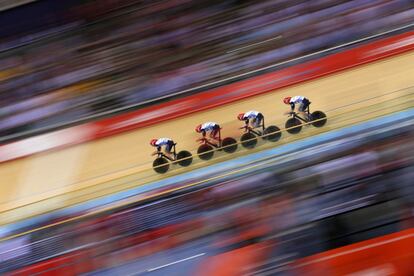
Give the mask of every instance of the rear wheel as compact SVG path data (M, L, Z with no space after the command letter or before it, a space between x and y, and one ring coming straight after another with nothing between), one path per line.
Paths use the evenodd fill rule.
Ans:
M162 157L159 157L153 161L153 168L155 172L162 174L167 172L169 168L169 164L168 160Z
M256 136L254 134L247 132L249 133L244 133L241 137L241 143L243 147L250 149L255 147L258 141L257 140Z
M296 134L300 132L302 127L301 124L300 120L296 118L289 118L286 122L285 126L288 133L289 132L291 134Z
M187 167L188 166L192 163L193 160L192 155L189 151L183 150L184 151L180 151L177 155L178 164L181 166Z
M237 142L234 138L228 137L223 139L222 144L223 150L227 153L232 153L236 151L237 149Z
M214 153L213 149L210 145L204 144L200 146L197 151L198 154L200 159L205 160L209 160L213 157Z
M312 120L312 125L316 127L321 127L325 125L327 121L325 112L319 111L315 111L311 114Z
M263 137L263 138L272 142L276 142L281 139L281 134L280 129L276 126L272 126L274 125L267 127L264 132L265 133L263 134L268 136ZM269 135L267 135L268 133Z

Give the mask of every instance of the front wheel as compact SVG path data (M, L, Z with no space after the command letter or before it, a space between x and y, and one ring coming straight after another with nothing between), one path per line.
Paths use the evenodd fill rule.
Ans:
M320 111L315 111L311 114L312 120L312 125L315 127L321 127L325 125L327 121L325 112Z
M285 127L288 133L289 132L291 134L296 134L300 132L302 127L301 124L300 120L296 118L289 118L286 122Z
M213 157L214 153L213 149L210 145L204 144L198 148L197 153L198 154L200 159L205 160L209 160Z
M234 138L228 137L226 138L224 138L221 145L223 149L226 153L232 153L236 151L237 149L237 142Z
M241 145L245 148L250 149L255 147L258 141L257 140L256 136L254 134L247 132L249 133L244 133L241 137Z
M189 166L192 162L193 160L192 155L189 151L183 150L184 151L180 151L177 155L178 164L181 166L185 167Z
M268 140L272 142L277 142L281 137L281 133L280 129L276 126L272 126L274 125L267 127L264 131L264 135L268 135L266 136L265 136L262 138Z
M169 164L168 160L162 157L159 157L153 161L153 168L155 172L162 174L167 172L169 168Z

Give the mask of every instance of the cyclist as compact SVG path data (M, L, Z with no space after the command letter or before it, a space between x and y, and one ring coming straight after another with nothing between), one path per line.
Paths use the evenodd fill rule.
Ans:
M288 96L289 97L285 97L283 100L284 103L291 106L291 111L288 113L294 112L296 104L297 106L298 104L298 112L304 116L307 120L310 120L311 119L309 113L309 107L311 103L306 97L302 96L296 96L292 97Z
M204 139L206 136L207 132L211 131L210 132L210 138L214 139L218 141L220 140L220 137L217 137L220 131L220 127L217 123L213 122L205 122L207 123L197 125L196 129L194 130L198 133L202 133Z
M243 113L241 113L237 116L238 120L246 122L245 123L246 128L250 122L250 124L253 129L256 128L260 127L264 128L263 122L264 118L263 114L257 111L253 110Z
M155 138L150 140L150 145L157 148L157 152L156 150L152 155L155 155L161 152L163 145L165 148L164 154L172 159L174 159L173 153L171 151L173 147L175 144L173 140L169 138L159 138L157 139Z

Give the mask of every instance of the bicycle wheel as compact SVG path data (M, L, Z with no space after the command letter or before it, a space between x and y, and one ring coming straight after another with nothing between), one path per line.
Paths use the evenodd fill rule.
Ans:
M268 134L270 135L266 136L262 138L268 140L272 142L277 142L281 137L281 133L280 129L276 126L271 125L264 130L264 135Z
M187 167L188 166L192 163L193 160L192 155L189 151L183 150L184 151L180 151L177 155L178 164L181 166Z
M204 160L208 160L212 158L214 154L213 148L210 145L204 144L200 146L197 151L198 154L200 159Z
M245 148L246 148L250 149L255 147L258 141L255 135L251 133L244 133L241 137L240 142L241 140L241 145Z
M223 139L222 144L223 150L227 153L232 153L236 151L237 149L237 142L234 138L228 137Z
M312 125L316 127L321 127L325 125L327 121L325 112L319 111L315 111L311 114L312 120Z
M153 162L153 168L155 172L162 174L167 172L169 168L169 164L168 160L162 157L158 157L160 158L156 158Z
M296 118L291 118L286 121L285 127L288 133L289 132L291 134L296 134L300 132L302 127L300 120Z

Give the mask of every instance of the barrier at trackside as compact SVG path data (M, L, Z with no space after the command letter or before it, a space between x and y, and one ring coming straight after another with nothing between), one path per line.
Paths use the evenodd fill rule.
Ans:
M327 251L298 260L290 265L291 269L299 275L305 274L314 275L318 275L322 272L330 271L331 275L413 275L414 271L413 261L414 259L414 228L410 228L405 230L391 234L383 236Z
M174 100L110 118L76 126L0 146L0 163L31 155L36 153L68 146L85 142L156 124L161 122L179 117L257 95L331 74L350 68L403 53L414 49L414 30L405 33L371 43L325 57L320 59L262 75L232 84L179 99Z

